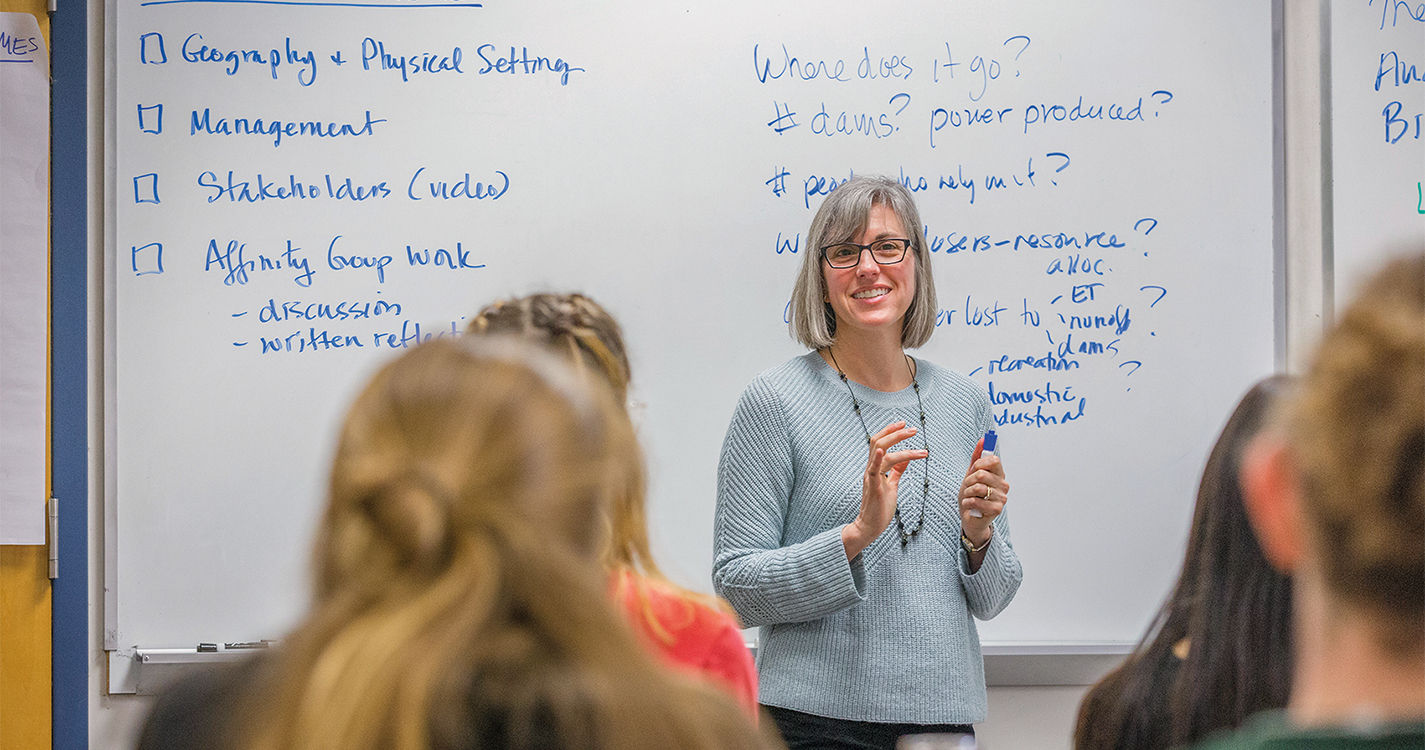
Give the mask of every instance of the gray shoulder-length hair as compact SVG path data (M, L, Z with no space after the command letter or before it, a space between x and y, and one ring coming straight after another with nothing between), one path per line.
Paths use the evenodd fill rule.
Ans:
M926 343L934 330L938 306L922 221L910 191L894 178L875 175L855 175L831 192L818 209L811 223L800 269L791 297L789 325L792 336L804 345L817 350L831 346L836 336L836 319L832 306L826 301L827 291L823 270L822 247L851 241L866 228L872 205L886 205L893 211L905 229L915 258L914 295L903 320L901 344L905 348L917 348Z

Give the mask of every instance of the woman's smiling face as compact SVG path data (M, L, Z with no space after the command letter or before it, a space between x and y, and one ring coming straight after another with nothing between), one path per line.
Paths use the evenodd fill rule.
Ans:
M908 250L902 262L888 265L878 264L869 251L862 251L855 266L848 268L833 268L823 259L822 266L826 289L826 301L831 304L836 317L838 335L850 328L869 332L890 327L899 338L903 319L915 295L915 252ZM909 237L900 220L889 206L875 203L870 210L865 230L849 241L859 244L869 244L880 239Z

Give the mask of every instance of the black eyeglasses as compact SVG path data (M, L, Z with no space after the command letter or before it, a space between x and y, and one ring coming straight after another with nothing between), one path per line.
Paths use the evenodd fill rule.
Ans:
M821 252L828 265L838 269L855 267L859 264L861 252L869 250L877 264L882 265L896 264L903 260L910 245L909 239L887 238L864 245L853 243L839 243L821 248Z

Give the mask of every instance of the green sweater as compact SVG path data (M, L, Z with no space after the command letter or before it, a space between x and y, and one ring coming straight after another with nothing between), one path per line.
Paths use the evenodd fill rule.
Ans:
M1425 750L1425 721L1408 723L1360 725L1361 726L1302 729L1291 726L1284 711L1276 710L1255 714L1237 731L1219 735L1195 746L1194 750Z
M977 442L993 422L984 389L962 375L920 360L918 377L931 459L914 461L901 480L898 501L903 519L912 526L924 507L924 528L903 547L894 523L855 559L847 561L839 530L859 513L862 477L868 456L863 427L836 372L813 352L760 374L745 391L728 428L719 468L713 579L716 591L730 602L747 625L761 626L758 656L760 703L838 719L921 724L983 722L987 703L979 640L972 617L991 619L1011 601L1023 577L1004 514L995 519L993 537L980 569L972 575L959 540L958 488ZM897 419L919 424L916 393L910 388L886 394L852 384L871 434ZM927 465L930 482L929 503L922 502ZM919 449L919 434L901 445Z

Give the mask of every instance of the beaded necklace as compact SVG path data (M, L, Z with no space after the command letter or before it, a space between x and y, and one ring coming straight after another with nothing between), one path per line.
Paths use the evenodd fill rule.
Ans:
M894 512L898 531L903 548L920 531L923 526L930 485L929 478L928 439L925 432L925 413L919 390L916 368L912 366L913 358L903 354L912 380L912 386L917 398L920 424L919 432L923 441L923 447L927 454L924 460L923 490L922 501L918 517L913 527L908 530L902 518L898 501ZM828 347L827 351L841 380L846 387L851 398L853 409L862 425L867 445L872 441L860 408L859 401L856 397L846 374L840 368L833 351Z

